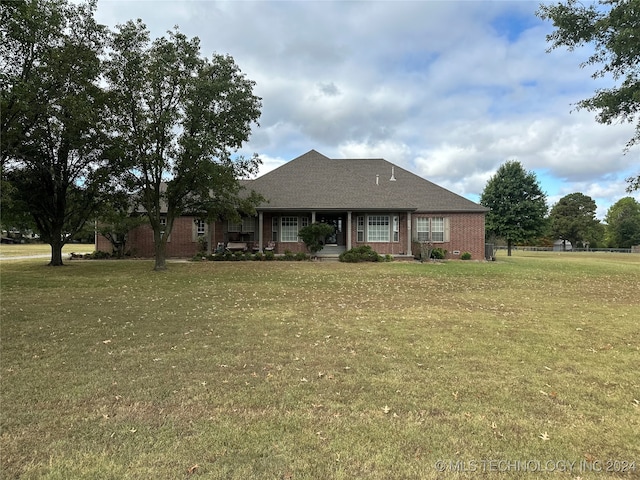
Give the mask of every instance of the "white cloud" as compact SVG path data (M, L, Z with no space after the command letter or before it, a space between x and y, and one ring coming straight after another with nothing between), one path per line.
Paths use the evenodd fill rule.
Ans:
M330 157L383 157L463 195L476 198L499 166L507 160L518 159L526 169L540 171L551 201L576 190L591 196L604 208L626 194L624 178L640 168L638 148L624 156L622 149L633 133L632 125L598 125L592 112L571 112L578 101L592 95L595 89L611 85L609 80L592 80L591 70L579 68L589 50L547 52L546 35L553 27L534 16L537 1L448 1L339 2L260 1L224 2L205 1L153 2L100 0L98 7L101 21L111 25L140 16L157 37L178 23L185 34L201 38L203 56L215 52L231 54L247 77L256 81L256 93L264 99L260 124L243 151L259 153L265 162L262 173L313 148Z

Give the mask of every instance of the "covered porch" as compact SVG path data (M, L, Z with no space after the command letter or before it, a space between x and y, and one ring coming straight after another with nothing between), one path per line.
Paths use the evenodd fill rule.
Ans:
M260 252L269 244L276 244L278 253L282 253L286 250L297 252L305 248L297 236L297 231L306 225L318 222L334 226L334 233L326 238L323 249L318 252L318 257L337 257L343 252L364 244L369 244L381 254L412 256L412 210L363 212L359 211L312 210L280 211L258 210L256 246ZM371 238L367 231L371 222L368 218L379 218L387 227L388 238Z

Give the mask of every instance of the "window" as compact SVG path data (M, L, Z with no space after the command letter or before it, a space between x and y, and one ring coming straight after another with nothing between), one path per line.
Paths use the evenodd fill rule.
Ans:
M357 219L357 241L360 242L364 242L364 238L365 226L364 216L358 216Z
M443 217L425 218L420 217L416 219L416 237L417 241L422 242L430 241L433 242L444 242L449 241L448 226L448 219Z
M416 224L417 242L425 242L429 241L429 218L420 217L416 219Z
M164 235L167 224L167 217L165 216L161 216L160 219L161 234ZM170 242L171 240L171 236L170 234L167 238L167 242Z
M206 225L205 221L201 220L196 220L196 228L197 236L204 236L206 231Z
M236 223L231 220L229 220L228 223L228 232L241 232L242 230L242 223Z
M393 220L393 241L398 243L399 239L399 217L394 215Z
M301 227L305 227L309 225L310 224L310 220L309 217L301 217Z
M368 216L368 222L367 241L372 242L389 242L390 238L390 225L389 216Z
M277 216L273 216L275 217L272 217L272 241L276 242L277 240L278 242L278 231L279 219Z
M431 240L434 242L444 242L444 231L445 233L444 224L444 218L440 217L431 219Z
M298 242L298 217L281 217L281 242Z
M254 232L255 230L255 217L244 217L242 220L242 232L247 232L245 233Z

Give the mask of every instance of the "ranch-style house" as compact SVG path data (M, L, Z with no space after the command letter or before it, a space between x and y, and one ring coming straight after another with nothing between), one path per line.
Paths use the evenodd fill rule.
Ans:
M427 241L447 251L447 258L455 258L464 252L469 252L473 259L483 259L485 252L485 220L486 208L414 174L383 159L331 159L313 150L256 179L241 181L248 191L254 190L267 200L257 207L257 215L243 218L239 221L217 221L209 224L192 215L176 219L167 246L167 257L191 257L200 249L204 237L209 253L219 248L252 251L272 251L276 254L306 252L306 247L298 236L299 229L314 222L324 222L334 226L334 234L326 238L324 247L317 256L333 256L357 246L370 245L378 254L412 258L421 244ZM126 248L137 256L150 257L154 256L152 231L146 224L129 233ZM104 237L96 236L96 250L110 251L111 245Z

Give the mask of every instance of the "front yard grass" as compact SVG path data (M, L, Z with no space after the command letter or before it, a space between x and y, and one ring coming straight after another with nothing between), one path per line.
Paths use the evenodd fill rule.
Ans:
M417 479L494 477L499 478L538 478L544 471L554 478L640 478L640 255L519 253L513 257L499 256L497 262L392 263L354 264L303 262L236 262L170 263L168 272L154 272L150 261L75 261L58 268L45 267L40 260L1 263L1 423L0 447L2 478L171 479L188 478L271 479Z
M38 255L51 255L51 249L50 245L41 243L32 243L30 244L0 244L0 258L8 258L21 256ZM88 253L93 252L95 248L93 244L82 244L70 243L64 245L62 251L64 260L66 260L71 252L78 253Z

